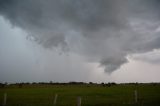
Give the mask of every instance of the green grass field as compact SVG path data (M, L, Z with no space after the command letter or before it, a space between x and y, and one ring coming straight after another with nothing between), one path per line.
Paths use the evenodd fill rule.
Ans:
M100 85L50 85L36 86L30 85L24 86L21 88L19 88L15 86L11 87L9 86L4 88L0 88L0 105L3 104L4 93L7 93L7 105L5 106L54 106L54 98L55 94L58 94L56 106L77 106L77 97L81 97L81 106L160 106L160 85L149 85L145 84L147 85L117 85L109 87L104 87ZM138 103L135 103L135 100L134 91L136 89L138 93Z

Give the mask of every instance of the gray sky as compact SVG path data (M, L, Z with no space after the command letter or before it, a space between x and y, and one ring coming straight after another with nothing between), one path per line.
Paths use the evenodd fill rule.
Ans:
M58 82L79 81L90 82L88 81L99 82L108 82L112 81L117 82L160 82L160 40L160 17L159 8L160 2L157 0L102 0L59 0L25 0L27 1L19 0L0 0L0 81L3 82L39 81L53 81Z

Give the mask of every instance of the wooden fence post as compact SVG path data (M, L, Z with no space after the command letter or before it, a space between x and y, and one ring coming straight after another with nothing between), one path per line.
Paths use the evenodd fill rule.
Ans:
M7 93L4 93L4 97L3 106L6 106L7 100Z
M135 103L139 102L138 101L138 97L137 90L134 91L135 99Z
M77 100L77 106L81 106L81 97L78 97Z
M54 105L56 105L57 101L57 99L58 95L56 94L55 93L54 101Z

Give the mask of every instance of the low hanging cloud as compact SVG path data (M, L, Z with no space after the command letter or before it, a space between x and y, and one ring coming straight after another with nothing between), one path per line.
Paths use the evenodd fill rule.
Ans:
M160 3L156 0L98 0L36 0L0 0L0 14L6 19L14 26L18 27L24 30L28 33L28 38L36 42L45 48L51 49L58 48L65 52L67 51L76 53L83 56L90 62L99 62L100 66L104 67L106 72L111 72L118 69L122 65L127 62L126 56L131 54L138 53L144 53L150 51L154 49L160 49L160 43L159 41L160 37L160 33L159 29L160 25L160 19L159 7Z

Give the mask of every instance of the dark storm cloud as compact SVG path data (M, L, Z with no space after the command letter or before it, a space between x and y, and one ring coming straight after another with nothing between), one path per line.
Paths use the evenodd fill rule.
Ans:
M127 62L126 56L133 53L138 53L150 51L156 48L159 48L159 32L155 32L160 25L159 1L155 0L98 0L35 0L0 0L0 14L10 21L13 26L19 27L23 29L28 33L28 37L32 39L41 45L46 48L60 48L65 51L75 52L86 57L89 61L94 62L100 62L101 66L105 66L105 70L108 72L118 69L121 65Z

